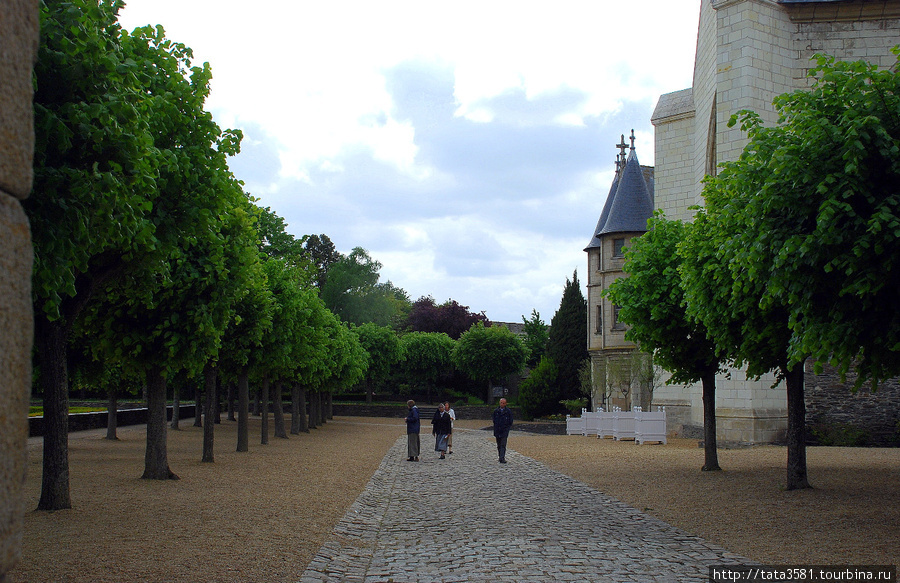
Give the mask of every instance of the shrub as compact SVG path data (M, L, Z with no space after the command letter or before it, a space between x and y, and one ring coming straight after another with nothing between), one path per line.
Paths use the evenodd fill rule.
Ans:
M551 358L544 356L538 365L524 381L520 384L518 401L525 419L529 420L538 417L559 412L560 408L559 399L559 392L556 385L558 370L554 362Z

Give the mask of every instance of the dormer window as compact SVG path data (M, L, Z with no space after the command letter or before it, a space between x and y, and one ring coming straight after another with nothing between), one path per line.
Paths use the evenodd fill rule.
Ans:
M624 257L625 240L624 238L617 238L613 240L613 257Z

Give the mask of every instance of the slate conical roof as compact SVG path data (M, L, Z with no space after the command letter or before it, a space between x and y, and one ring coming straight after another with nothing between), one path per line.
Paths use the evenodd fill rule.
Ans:
M619 180L619 172L617 171L604 205L600 218L594 231L594 235L588 245L584 250L586 251L589 249L601 247L601 242L598 235L605 225L611 209L614 199Z
M647 220L653 216L653 202L650 190L644 178L643 172L633 147L628 156L626 164L617 181L616 192L604 225L594 235L600 236L612 233L639 232L645 232L647 228Z

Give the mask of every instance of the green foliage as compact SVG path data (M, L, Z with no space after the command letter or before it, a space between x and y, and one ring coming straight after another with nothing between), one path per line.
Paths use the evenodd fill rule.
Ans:
M152 246L155 226L149 215L158 196L157 171L162 162L155 146L151 123L153 100L146 97L142 57L136 53L117 23L117 12L125 3L77 0L41 3L41 40L34 72L35 151L33 192L23 203L29 218L35 254L33 288L36 310L52 321L64 316L70 324L91 293L93 283L113 274L124 265L124 260Z
M392 367L400 361L403 355L400 340L390 327L380 326L373 323L367 323L360 326L355 326L351 328L357 335L360 343L367 353L367 378L370 382L382 380L388 376Z
M580 397L580 383L577 372L587 355L587 303L581 290L576 270L571 281L567 279L559 308L552 318L549 334L547 354L551 357L559 370L558 381L559 398L567 399Z
M541 320L540 315L537 311L533 309L531 318L527 321L523 315L523 328L526 336L524 342L528 351L528 355L526 365L530 367L535 367L547 351L549 340L549 333L547 325Z
M560 401L560 403L571 416L580 416L583 409L587 407L588 403L588 399L584 398L578 398L580 399L564 400Z
M744 110L730 121L731 125L739 121L751 140L740 159L724 167L720 182L731 184L730 189L746 192L745 222L754 226L744 245L748 274L767 283L759 299L762 307L783 306L791 336L787 354L791 365L809 357L834 364L843 374L853 368L858 375L857 387L868 380L874 383L900 373L900 315L897 311L900 272L900 67L881 71L866 62L839 62L821 55L809 75L817 77L813 89L781 95L775 101L780 123L774 128L762 127L758 115ZM718 182L709 186L723 192L727 188Z
M558 397L557 383L558 369L552 359L545 356L531 372L528 378L522 381L519 386L519 394L518 401L525 419L531 419L561 412L560 406L561 402Z
M415 385L435 384L453 368L452 353L456 343L446 333L432 332L413 332L403 335L400 339L403 356L402 371L407 376L407 381Z
M665 219L663 211L658 211L648 222L648 232L634 239L625 253L624 271L630 275L612 283L604 295L620 308L619 319L629 325L625 338L639 345L642 350L652 353L655 361L671 373L670 383L688 384L699 381L703 375L720 370L720 361L716 354L715 346L701 323L689 317L685 310L685 300L679 268L681 262L678 247L691 225Z
M321 289L321 296L327 307L345 322L359 325L367 323L374 323L380 326L388 326L393 324L408 310L409 302L405 292L390 282L379 283L379 274L382 264L371 258L365 249L357 247L348 255L331 264L325 284Z
M478 382L486 382L488 386L488 402L493 402L493 397L490 393L493 380L521 371L525 363L526 350L520 339L507 328L502 326L485 327L482 322L477 322L459 338L453 352L453 361L457 369L470 378Z

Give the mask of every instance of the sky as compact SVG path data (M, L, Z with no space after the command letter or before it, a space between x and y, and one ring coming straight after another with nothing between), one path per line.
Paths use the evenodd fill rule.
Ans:
M412 300L431 295L438 303L451 299L498 322L520 322L535 310L548 325L559 306L564 286L576 270L586 296L587 246L611 185L620 135L635 132L636 155L642 164L653 165L653 128L649 120L660 95L691 87L700 0L557 0L552 3L493 1L256 0L248 3L214 0L127 0L119 21L125 28L161 24L169 38L193 49L195 63L210 62L213 78L206 106L221 127L243 130L242 152L230 160L230 168L259 203L284 218L292 235L326 234L342 254L360 246L382 264L381 279L404 289Z

